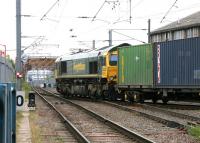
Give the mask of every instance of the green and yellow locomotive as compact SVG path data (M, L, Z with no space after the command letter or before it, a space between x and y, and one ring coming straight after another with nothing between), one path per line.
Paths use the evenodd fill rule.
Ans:
M117 66L118 56L117 51L118 47L120 47L128 45L129 44L121 44L121 45L109 47L104 47L100 49L96 50L93 50L89 52L78 53L76 54L59 57L56 61L56 69L55 73L56 75L57 91L65 95L66 96L70 96L74 95L94 97L101 96L108 96L111 98L115 98L115 86L117 82L117 70L118 70Z

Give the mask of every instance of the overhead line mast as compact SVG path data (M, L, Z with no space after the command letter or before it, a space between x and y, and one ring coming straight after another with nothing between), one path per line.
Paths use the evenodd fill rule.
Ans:
M22 73L21 53L21 0L16 0L16 48L17 46L16 53L16 73ZM18 91L22 90L22 87L21 80L22 79L18 78L16 80L17 86L16 84L16 88Z

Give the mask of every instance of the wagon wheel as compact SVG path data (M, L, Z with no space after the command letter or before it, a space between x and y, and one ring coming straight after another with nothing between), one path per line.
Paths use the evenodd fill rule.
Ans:
M152 101L155 105L157 103L158 99L159 98L155 95L153 95L152 97Z
M143 94L140 94L139 97L139 101L140 103L144 103L144 98Z
M163 96L162 98L162 102L165 104L167 104L167 103L169 100L167 96Z

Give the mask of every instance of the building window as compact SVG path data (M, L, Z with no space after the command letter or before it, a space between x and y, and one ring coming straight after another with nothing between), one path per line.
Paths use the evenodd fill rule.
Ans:
M167 41L173 40L172 39L172 32L168 32L167 35Z
M157 35L153 35L152 38L152 42L158 42L157 39Z
M187 31L186 29L186 37L189 38L193 37L193 30L192 29L188 29Z
M161 40L162 42L167 40L167 39L166 35L168 34L164 33L162 34L161 35Z
M184 39L184 31L182 30L180 31L175 31L174 34L174 40L183 39Z
M193 37L198 37L199 35L199 29L197 28L193 28Z

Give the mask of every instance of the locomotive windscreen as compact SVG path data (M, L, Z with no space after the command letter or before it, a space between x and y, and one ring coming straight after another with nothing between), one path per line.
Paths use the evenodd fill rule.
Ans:
M116 66L117 65L118 57L117 55L113 55L113 53L110 57L110 62L109 62L111 66Z

